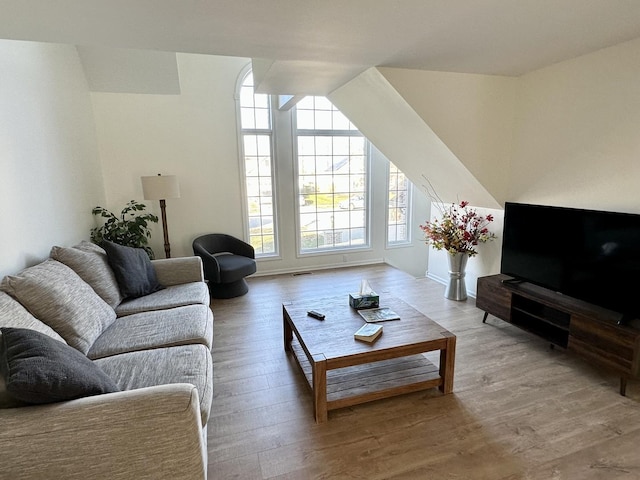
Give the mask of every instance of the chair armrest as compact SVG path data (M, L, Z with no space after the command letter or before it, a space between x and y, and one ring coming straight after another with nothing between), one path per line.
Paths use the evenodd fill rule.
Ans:
M244 256L255 260L255 250L253 246L241 240L231 236L228 240L229 246L230 247L229 251L234 254Z
M156 272L159 283L165 286L177 285L194 282L204 282L204 277L202 261L199 256L190 256L188 257L182 257L166 259L160 259L152 260L152 264Z
M193 245L194 252L202 261L203 265L205 278L215 283L219 283L221 281L220 272L220 268L219 264L214 255L208 252L203 246L196 244Z
M150 479L166 478L177 479L206 479L206 447L201 424L197 389L191 384L170 384L89 397L53 404L0 410L0 464L3 478L20 479L59 478L78 480L90 478L99 480Z

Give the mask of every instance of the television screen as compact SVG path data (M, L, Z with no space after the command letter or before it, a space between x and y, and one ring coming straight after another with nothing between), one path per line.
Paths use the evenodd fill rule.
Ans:
M640 302L636 298L640 293L640 215L514 203L506 203L505 210L501 267L501 272L516 279L533 283L561 293L620 313L626 317L640 318Z

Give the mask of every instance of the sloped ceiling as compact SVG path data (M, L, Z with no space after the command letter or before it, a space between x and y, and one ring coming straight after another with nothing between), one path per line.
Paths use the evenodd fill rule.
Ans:
M420 116L391 85L376 68L371 68L329 95L329 99L344 113L348 116L377 148L397 165L420 190L432 200L448 202L457 202L463 199L470 201L472 205L490 208L502 208L495 192L488 191ZM369 100L375 98L374 102Z
M286 0L275 2L256 0L177 1L173 0L1 0L0 38L64 43L87 46L198 53L265 59L273 62L272 73L267 79L279 94L328 92L350 75L354 76L372 66L514 76L640 36L640 2L636 0L452 0L444 1L422 0ZM315 72L318 79L313 92L303 92L310 72Z

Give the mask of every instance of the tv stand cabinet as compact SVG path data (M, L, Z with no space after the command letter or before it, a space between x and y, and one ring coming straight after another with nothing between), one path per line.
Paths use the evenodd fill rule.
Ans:
M618 325L620 314L525 282L511 282L508 276L499 274L478 278L476 306L485 311L483 324L489 314L549 341L552 346L557 345L589 361L607 368L620 375L620 394L625 396L627 379L633 377L638 377L640 372L640 330L631 325Z

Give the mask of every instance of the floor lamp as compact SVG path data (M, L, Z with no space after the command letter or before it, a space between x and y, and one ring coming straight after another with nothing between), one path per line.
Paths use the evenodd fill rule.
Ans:
M166 204L165 199L170 198L180 198L180 191L177 177L174 175L163 176L160 173L156 176L145 176L141 177L144 200L160 200L160 205L163 229L165 254L166 258L170 258L170 246L168 234L166 215Z

